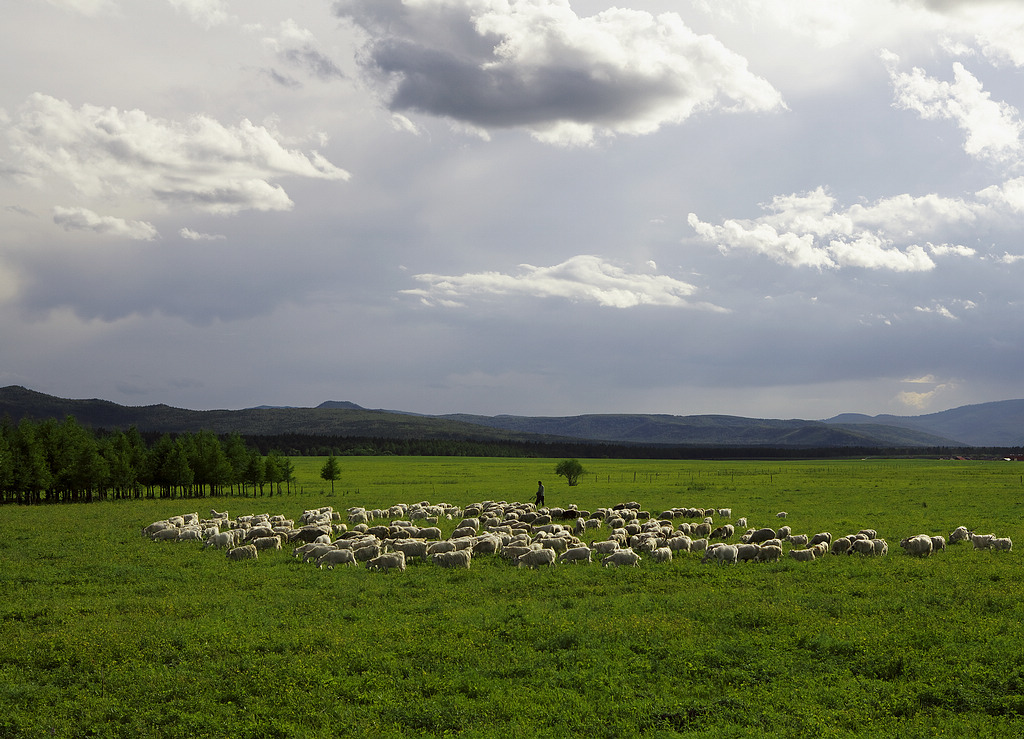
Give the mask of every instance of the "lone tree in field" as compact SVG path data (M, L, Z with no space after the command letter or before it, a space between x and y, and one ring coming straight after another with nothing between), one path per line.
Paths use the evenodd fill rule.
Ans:
M340 478L340 467L335 457L332 454L327 460L321 469L320 474L321 478L326 481L330 481L332 486L332 495L334 492L334 482Z
M579 477L586 472L581 463L575 459L561 460L556 466L555 473L566 478L569 486L573 486L577 485Z

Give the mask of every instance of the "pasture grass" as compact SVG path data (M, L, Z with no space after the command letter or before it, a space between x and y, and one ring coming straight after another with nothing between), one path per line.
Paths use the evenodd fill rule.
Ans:
M303 493L281 496L0 508L0 737L506 737L743 737L775 732L791 737L1016 735L1024 725L1024 578L1018 553L976 552L963 544L924 560L903 555L898 539L915 533L947 534L958 525L1019 539L1023 482L1018 464L949 461L705 462L582 460L589 471L573 489L551 475L556 460L340 457L344 472L332 496L318 476L323 460L295 458ZM173 514L228 508L231 515L266 512L294 516L319 505L380 507L419 500L465 504L483 500L531 500L538 479L546 481L548 504L596 508L634 499L653 512L675 506L728 507L755 526L777 526L776 512L784 509L795 532L876 530L891 543L887 558L829 557L819 561L724 567L701 565L696 555L677 556L672 563L619 569L573 565L534 571L516 569L497 557L478 557L467 572L412 563L405 573L373 573L361 568L320 571L281 552L263 552L257 561L233 562L194 543L155 543L138 535L141 526Z

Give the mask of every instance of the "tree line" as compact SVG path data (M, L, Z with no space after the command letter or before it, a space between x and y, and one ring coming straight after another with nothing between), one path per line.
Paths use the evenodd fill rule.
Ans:
M273 450L263 453L237 433L219 436L209 431L179 434L144 435L135 428L111 431L95 431L82 426L70 415L62 421L50 419L37 422L25 418L16 424L5 418L0 424L0 503L50 503L149 498L202 497L228 495L259 495L289 492L294 479L294 465L288 457Z

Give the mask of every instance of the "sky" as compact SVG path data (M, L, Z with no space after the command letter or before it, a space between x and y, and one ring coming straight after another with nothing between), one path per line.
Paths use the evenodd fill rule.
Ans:
M914 415L1024 395L1024 3L1012 0L625 0L621 6L584 0L12 0L0 32L0 381L63 397L201 409L316 405L328 399L428 414L460 413L556 416L596 413L726 414L751 417L819 419L846 412Z

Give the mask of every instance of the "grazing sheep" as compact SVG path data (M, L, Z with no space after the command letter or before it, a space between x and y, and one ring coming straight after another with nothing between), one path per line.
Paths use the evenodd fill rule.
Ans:
M554 549L546 548L532 550L520 556L517 562L517 566L522 567L537 568L543 565L554 565L556 561L556 553Z
M637 553L627 549L620 549L606 556L602 561L602 566L628 566L639 567L640 557Z
M788 517L788 513L784 511L781 511L776 514L777 518L781 519L785 519Z
M477 554L494 554L499 552L501 548L501 540L494 536L488 535L483 535L475 540L471 548L474 555Z
M878 538L877 535L877 531L873 529L862 529L857 533L865 535L868 539L874 539Z
M828 532L820 532L811 537L808 543L808 548L817 545L815 544L824 543L830 546L832 539L832 535Z
M980 535L971 533L970 538L975 550L990 549L992 545L992 541L996 538L993 534Z
M410 539L397 539L390 542L390 546L396 551L404 552L406 559L416 557L425 560L428 558L428 545L426 541Z
M720 526L711 532L708 538L713 539L719 538L724 540L730 538L734 533L734 527L730 524L726 524L721 526Z
M871 540L858 538L852 541L849 554L857 553L866 556L874 555L874 546Z
M815 560L817 557L819 550L815 549L807 548L805 549L791 549L788 553L789 556L795 560L801 562L807 562Z
M677 551L690 551L692 540L687 535L677 535L668 539L666 543L670 550Z
M876 538L872 538L870 541L872 545L874 556L883 556L888 554L888 544L884 539Z
M740 562L756 560L759 551L761 547L760 544L742 543L737 545L737 561Z
M692 552L701 552L706 551L709 545L709 540L706 538L701 538L697 539L691 539L690 550Z
M585 545L568 549L558 557L558 561L563 564L567 562L580 563L580 562L588 564L592 562L591 554L591 549Z
M204 539L201 531L194 528L186 528L180 530L176 539L176 541L203 541Z
M776 538L776 533L774 529L766 527L754 530L744 535L741 539L744 543L759 544L771 539Z
M923 534L905 538L900 541L900 546L905 550L907 554L922 557L930 555L932 551L932 542L930 536Z
M619 549L620 545L618 541L614 540L606 540L608 541L593 542L591 545L593 551L599 554L608 554Z
M179 529L176 527L171 527L159 530L158 530L152 534L150 538L154 541L173 541L177 540L179 533Z
M786 540L792 533L791 526L786 525L779 528L777 532L776 537L782 540Z
M653 561L661 563L666 562L671 562L673 557L672 550L666 546L664 547L658 547L651 551L651 556Z
M990 543L990 548L999 551L1012 551L1012 540L1008 537L994 537Z
M832 555L848 554L852 546L852 541L847 537L840 537L832 542L831 549Z
M738 549L736 545L718 544L707 549L701 562L706 562L713 560L720 564L736 563L738 559Z
M727 518L731 518L732 514L731 508L720 508L716 510L719 517Z
M431 555L432 560L435 565L446 568L461 568L470 569L471 563L472 553L471 549L462 549L448 552L439 552Z
M965 526L958 526L949 536L949 544L956 544L970 539L970 533Z
M234 544L234 538L233 533L229 531L221 532L210 537L205 542L204 547L227 548Z
M325 566L331 570L337 565L356 565L354 554L352 549L335 549L327 552L316 560L316 565L322 570Z
M763 544L759 546L756 559L757 562L776 562L782 557L782 550L781 546Z
M799 535L791 535L785 538L794 548L806 548L808 545L808 536L804 533Z
M404 552L398 551L381 554L367 561L366 566L368 570L377 570L386 572L395 569L404 572L406 568L406 561Z
M303 564L312 561L316 561L325 554L336 549L333 545L314 545L312 549L306 551L303 555Z
M256 547L251 544L233 548L228 550L226 554L227 559L231 560L258 559L258 553Z
M946 550L946 543L944 537L940 536L931 536L932 545L932 549L933 553Z
M271 536L269 537L260 537L253 539L250 543L259 551L272 549L281 550L282 548L280 537L275 536Z
M438 553L450 552L454 551L458 548L455 543L447 540L446 540L429 543L426 551L428 557Z

